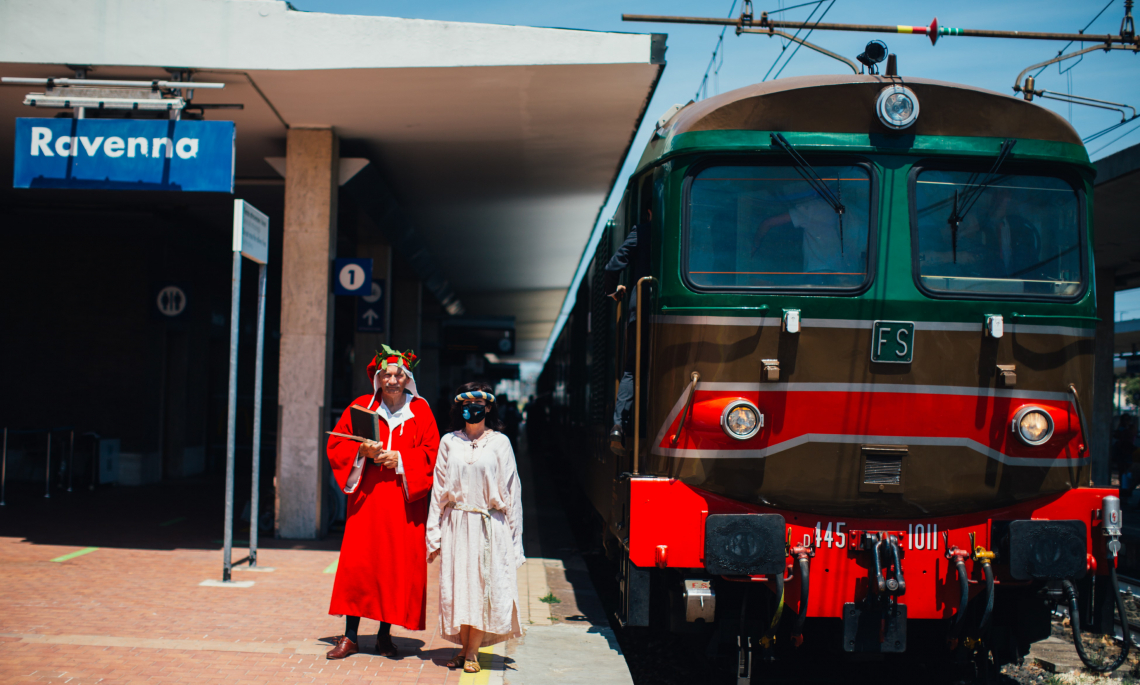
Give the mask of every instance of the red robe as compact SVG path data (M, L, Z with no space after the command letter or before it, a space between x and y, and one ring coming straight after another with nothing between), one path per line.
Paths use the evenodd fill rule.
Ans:
M413 417L394 429L391 436L383 417L379 420L381 442L389 449L400 451L407 491L394 469L384 468L366 459L357 489L347 495L347 518L329 611L333 615L359 616L399 625L411 630L424 630L426 605L426 547L425 528L439 439L439 433L428 403L419 397L409 399ZM327 451L337 483L344 491L356 458L360 443L330 435ZM351 435L350 410L346 410L334 430ZM354 403L373 409L380 407L368 394L355 399Z

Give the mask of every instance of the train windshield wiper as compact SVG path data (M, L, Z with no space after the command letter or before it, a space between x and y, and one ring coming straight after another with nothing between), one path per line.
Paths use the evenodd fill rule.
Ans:
M797 170L807 183L816 191L819 196L833 208L835 212L841 216L845 213L845 207L823 180L815 169L810 165L780 133L771 133L771 140L790 155L797 168Z
M953 262L956 263L956 249L958 229L961 223L985 190L998 178L997 173L1011 151L1016 141L1012 139L1008 139L1003 142L998 155L993 165L983 181L977 171L973 172L967 180L960 196L958 190L954 191L953 205L948 220L951 227L951 234Z
M781 148L791 156L798 172L823 200L829 204L838 216L839 224L839 238L842 255L844 252L843 217L846 209L840 200L831 190L817 172L795 149L781 133L771 133L770 136L773 143Z

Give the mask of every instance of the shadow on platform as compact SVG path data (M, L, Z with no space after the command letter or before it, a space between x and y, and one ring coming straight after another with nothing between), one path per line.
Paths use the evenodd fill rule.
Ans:
M166 550L179 549L218 549L222 547L224 512L224 484L216 480L199 478L139 486L99 486L94 492L85 486L74 488L72 492L57 488L45 499L43 490L24 483L8 484L5 507L0 508L0 537L21 538L32 544L67 546ZM258 538L259 548L333 550L340 548L341 532L334 532L322 540L277 540L271 532L262 531ZM248 491L235 496L234 545L235 559L243 556L242 548L248 545L249 524L240 520L241 510L248 498Z

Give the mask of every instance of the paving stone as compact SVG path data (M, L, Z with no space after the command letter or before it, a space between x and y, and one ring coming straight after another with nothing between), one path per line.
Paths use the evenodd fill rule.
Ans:
M436 567L429 572L427 631L417 633L393 627L393 639L406 655L398 662L364 653L339 662L328 662L323 656L343 630L343 619L326 614L334 575L321 573L338 556L335 551L262 549L259 560L276 571L260 574L253 588L200 588L200 581L219 574L220 556L216 550L184 549L165 550L101 547L97 552L54 564L46 561L75 551L75 547L33 544L18 538L0 537L0 654L0 683L65 683L69 685L145 683L177 685L224 681L237 685L288 682L371 683L459 683L459 675L442 665L454 648L438 637ZM376 623L365 620L361 627L365 635L376 630ZM374 633L361 641L366 650L374 646Z

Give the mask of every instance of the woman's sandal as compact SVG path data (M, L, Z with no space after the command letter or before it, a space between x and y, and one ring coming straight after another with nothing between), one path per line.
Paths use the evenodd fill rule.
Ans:
M453 669L463 668L465 664L465 656L461 653L456 655L450 660L446 664L447 667Z
M467 660L463 668L463 673L477 673L481 671L481 666L477 660Z

